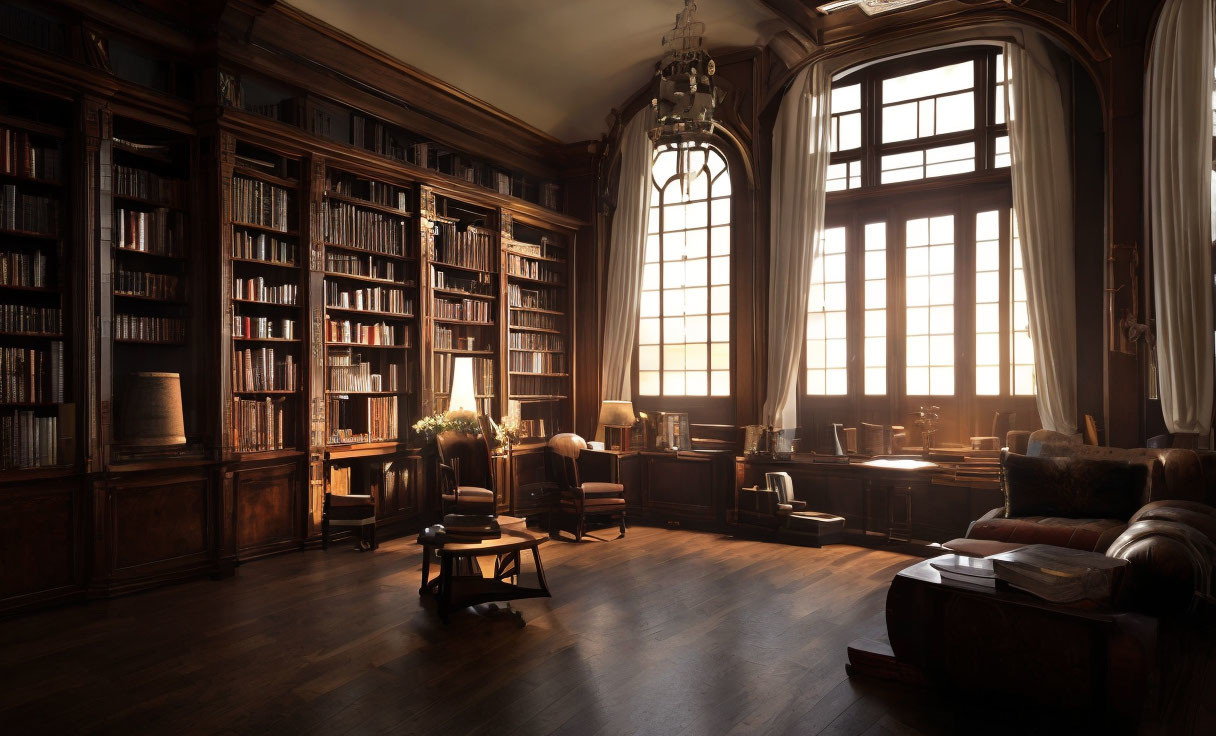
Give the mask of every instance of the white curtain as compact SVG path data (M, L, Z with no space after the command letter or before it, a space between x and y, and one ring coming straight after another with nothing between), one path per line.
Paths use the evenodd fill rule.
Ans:
M616 204L609 242L609 260L605 301L601 383L601 400L631 400L631 365L639 312L641 282L650 206L653 144L648 135L654 113L647 106L636 114L623 130L620 140L621 162Z
M1030 336L1034 352L1038 411L1044 428L1069 435L1077 434L1076 391L1076 315L1074 269L1074 234L1070 145L1071 133L1067 123L1062 82L1051 61L1046 43L1036 35L1027 34L1024 47L1013 44L1003 44L1012 160L1011 171L1014 209L1018 225L1027 295Z
M819 253L824 220L826 171L829 160L830 104L830 77L823 64L813 64L798 74L781 102L773 136L770 220L770 265L768 311L768 356L766 396L762 412L762 423L778 428L796 428L797 384L805 334L812 263Z
M1204 437L1210 432L1213 400L1213 332L1210 242L1213 238L1211 200L1213 53L1213 3L1209 0L1168 0L1162 9L1152 46L1146 90L1148 201L1154 283L1160 400L1166 424L1170 433L1196 433Z

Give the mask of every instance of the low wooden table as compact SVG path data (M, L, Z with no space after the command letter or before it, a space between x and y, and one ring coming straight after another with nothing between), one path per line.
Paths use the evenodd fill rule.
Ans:
M422 584L419 590L419 595L431 595L435 597L441 619L446 621L451 611L488 602L552 596L546 582L538 546L547 540L547 535L535 533L523 528L503 529L501 537L476 543L450 543L441 545L420 535L419 542L423 548ZM539 586L534 588L521 586L505 579L520 576L520 552L529 549L534 560ZM484 577L477 557L496 557L493 577ZM440 569L437 578L430 578L431 560L437 550L439 557Z

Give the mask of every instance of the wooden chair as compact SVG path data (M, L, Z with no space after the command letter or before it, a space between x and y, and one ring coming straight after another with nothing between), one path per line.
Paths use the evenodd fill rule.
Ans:
M436 438L439 461L439 481L441 513L480 514L495 515L496 507L491 457L488 444L483 436L449 431L442 433Z
M359 549L375 550L378 546L376 535L376 508L374 495L354 495L334 494L326 492L324 496L322 519L322 548L327 550L331 527L359 527Z
M585 533L587 518L591 516L607 517L618 522L620 538L626 534L626 502L624 496L624 486L617 483L581 482L577 462L578 453L587 446L585 440L576 434L566 433L557 435L549 440L550 458L553 464L553 472L562 490L555 517L551 511L549 527L551 537L561 531L560 523L569 519L574 521L572 532L577 543Z

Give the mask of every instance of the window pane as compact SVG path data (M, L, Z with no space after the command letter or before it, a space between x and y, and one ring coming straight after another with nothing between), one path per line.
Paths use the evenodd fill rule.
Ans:
M941 134L973 129L975 127L974 112L974 92L967 92L943 97L936 99L936 134Z
M914 102L904 104L884 107L882 111L882 143L888 143L914 139L918 136L917 113L917 106Z
M882 102L885 104L970 89L974 86L973 62L967 61L889 79L882 81Z
M847 112L860 109L861 104L860 89L860 83L847 86L834 88L831 94L831 110L834 114Z
M807 393L813 395L842 395L847 393L847 295L845 270L846 228L838 227L825 230L820 243L820 252L812 267L812 287L808 310L808 332L806 350L808 376L813 376L813 380L808 380Z
M954 216L947 215L931 218L918 218L906 222L905 262L920 262L930 275L905 276L906 294L906 355L905 376L907 391L909 395L949 395L954 393L954 319L953 256Z
M1012 378L1012 394L1029 396L1036 394L1035 362L1033 345L1029 331L1028 308L1025 289L1025 278L1022 261L1019 235L1015 215L1011 210L1012 290L1013 294L1011 306L1012 320L1011 330L1012 340L1011 350Z
M868 395L884 395L886 391L887 342L886 335L886 223L866 224L864 231L865 245L864 278L865 285L864 298L864 342L863 346L864 392Z
M1011 158L1009 136L1000 136L994 139L994 167L998 168L1011 166Z
M639 391L645 395L700 395L729 391L730 229L730 187L725 158L715 148L692 141L661 146L655 151L653 162L651 235L647 243L638 341Z

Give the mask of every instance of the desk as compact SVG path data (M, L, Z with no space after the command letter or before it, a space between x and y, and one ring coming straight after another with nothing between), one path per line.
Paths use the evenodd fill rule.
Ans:
M733 455L725 452L705 451L660 452L656 451L599 451L587 449L580 452L578 461L582 480L621 483L625 488L626 508L630 517L684 524L694 527L720 529L726 520L726 512L732 500L730 463Z
M795 497L806 502L809 509L835 514L846 518L846 529L868 533L872 530L895 531L894 536L941 542L964 536L970 522L1004 502L997 473L979 474L946 465L917 475L888 474L866 468L859 462L848 463L816 462L796 455L793 459L784 461L755 457L737 457L735 464L736 510L738 488L765 484L765 472L788 471L794 481ZM893 485L902 480L898 491Z

